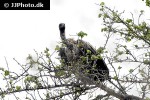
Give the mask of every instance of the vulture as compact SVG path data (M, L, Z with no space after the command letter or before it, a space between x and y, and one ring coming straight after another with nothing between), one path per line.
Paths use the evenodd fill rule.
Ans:
M98 54L97 53L95 49L89 43L84 41L81 39L76 40L72 39L67 39L65 33L65 25L64 23L60 23L59 26L60 35L62 43L64 46L61 47L59 51L59 55L65 66L66 70L68 70L72 71L82 82L83 78L88 79L91 81L98 82L103 82L109 78L109 70L106 64L102 58L92 59L93 56L97 57ZM85 82L87 81L83 81ZM82 76L82 79L81 78Z

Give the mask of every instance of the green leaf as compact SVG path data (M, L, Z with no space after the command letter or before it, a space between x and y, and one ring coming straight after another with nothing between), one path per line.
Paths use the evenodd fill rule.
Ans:
M31 81L32 77L31 76L27 76L25 80L29 82Z
M46 54L47 59L50 55L50 53L46 53Z
M149 6L150 8L150 0L146 0L146 6Z
M46 95L46 100L49 100L50 98L50 94L48 92Z
M12 84L13 80L10 80L9 83Z
M127 19L126 21L127 23L131 23L132 21L132 19Z
M46 46L46 50L45 48L44 53L48 53L49 51L49 50Z
M149 96L148 98L147 96L145 100L150 100Z
M30 53L26 59L28 60L32 60L32 55L31 57Z
M100 18L102 15L103 14L99 14L98 17Z
M141 87L142 91L145 91L146 87L147 86L143 86Z
M118 77L116 76L113 77L115 78L113 79L118 80Z
M123 67L119 66L118 69L121 69Z
M5 74L3 75L7 76L11 73L7 70L5 70Z
M4 71L4 68L0 67L0 70L3 71Z
M135 70L132 69L130 69L129 72L131 73Z
M27 95L25 99L30 100L31 100L29 96L28 98Z
M55 50L60 50L60 47L57 45L56 44Z
M21 86L16 86L16 90L19 91L21 88Z
M101 1L100 6L104 6L105 4L106 3L102 2Z
M62 70L62 71L55 72L55 75L58 77L60 77L66 74L65 71Z
M82 31L80 31L77 35L82 38L85 36L87 36L87 33L86 33Z
M139 48L138 45L134 45L137 50Z
M131 38L127 37L125 37L126 41L129 42L131 41Z
M98 59L102 59L102 56L101 55L97 55Z
M149 54L145 53L145 57L149 56L147 55Z
M144 10L139 11L141 12L142 15L144 12Z
M102 28L101 31L102 32L108 31L108 28L106 27L104 28Z
M64 95L65 94L61 91L63 90L60 90L60 97L61 99Z
M91 51L89 50L87 50L87 54L91 54Z
M122 51L118 51L118 55L122 55L124 52Z
M104 18L109 18L108 14L104 14L104 16L103 14Z
M150 61L148 60L144 60L143 63L146 64L150 64Z
M2 93L1 96L1 98L4 98L6 94Z
M83 56L80 57L83 62L86 61L87 61L87 57Z
M100 11L103 11L104 10L103 6L101 9L100 7Z
M95 55L92 55L91 58L91 60L97 60L99 58Z
M46 51L50 51L49 50L46 46Z
M97 49L97 53L101 54L104 53L105 48L101 47Z

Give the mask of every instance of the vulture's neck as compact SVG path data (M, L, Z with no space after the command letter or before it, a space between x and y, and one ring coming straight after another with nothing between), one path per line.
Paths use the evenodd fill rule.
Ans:
M64 30L64 32L60 32L60 36L62 40L62 43L65 44L66 44L66 45L69 49L73 49L72 42L71 44L67 38L66 40L65 32Z
M61 39L64 44L68 44L65 34L65 31L60 31L60 35Z
M60 36L62 40L62 41L66 40L65 32L60 32Z

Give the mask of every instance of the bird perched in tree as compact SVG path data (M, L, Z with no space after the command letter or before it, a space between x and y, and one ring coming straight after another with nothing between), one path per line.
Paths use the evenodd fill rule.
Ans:
M108 79L109 77L109 70L106 64L102 58L100 57L98 57L98 55L96 51L89 43L84 41L81 39L76 40L76 41L72 39L66 39L65 32L65 25L64 23L60 23L59 25L60 35L62 42L65 46L60 48L59 53L59 54L61 58L64 62L64 64L67 69L68 70L72 71L75 75L77 75L79 79L83 76L82 81L84 77L85 78L86 78L93 81L98 81L102 82ZM70 66L72 67L67 67Z

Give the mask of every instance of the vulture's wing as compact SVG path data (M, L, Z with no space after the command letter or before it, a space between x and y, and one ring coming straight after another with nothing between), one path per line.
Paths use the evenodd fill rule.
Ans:
M91 69L91 72L88 73L95 75L96 75L98 76L94 77L94 80L100 80L101 82L107 79L108 79L109 74L109 70L104 60L102 59L96 59L98 60L93 60L92 64L91 62L92 66L95 65L96 65L95 68L96 69L92 71L92 67L88 68ZM89 43L82 40L79 40L77 41L79 45L79 49L80 48L82 52L85 52L81 54L83 54L83 56L88 52L85 50L90 50L91 52L92 53L90 54L97 55L96 49L94 49L92 45Z
M96 54L96 49L94 49L92 45L89 43L79 39L78 41L77 39L77 43L78 43L80 49L82 49L82 51L86 53L87 51L85 50L90 50L91 52L91 54Z

